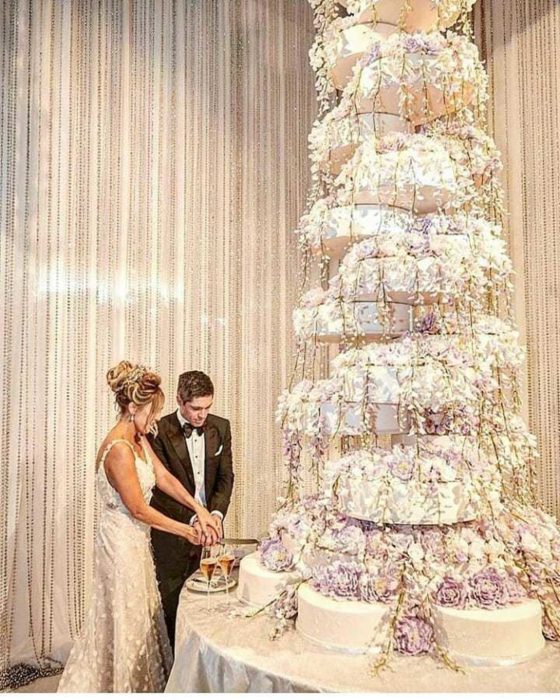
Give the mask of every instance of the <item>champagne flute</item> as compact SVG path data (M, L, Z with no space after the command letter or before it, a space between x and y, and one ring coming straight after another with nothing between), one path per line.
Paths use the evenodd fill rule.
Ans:
M229 548L223 543L222 548L217 560L225 578L226 586L226 603L229 607L229 578L235 562L235 557Z
M200 569L203 576L206 580L207 586L207 610L209 610L209 602L210 598L209 594L210 588L210 583L217 565L218 563L217 559L213 555L213 551L211 546L204 546L202 549L202 556L200 564Z

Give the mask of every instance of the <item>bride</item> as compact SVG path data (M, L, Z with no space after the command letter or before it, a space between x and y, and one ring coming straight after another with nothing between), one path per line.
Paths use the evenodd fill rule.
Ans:
M99 527L94 547L94 574L89 612L79 636L72 649L58 688L58 692L163 692L173 659L167 635L150 546L150 527L184 537L195 545L201 542L194 528L171 519L148 505L154 485L195 512L202 527L203 544L213 544L218 537L212 517L161 464L146 438L146 433L153 432L164 402L160 376L147 368L122 361L108 372L107 380L114 393L120 412L119 420L102 442L97 457L97 490L100 507Z

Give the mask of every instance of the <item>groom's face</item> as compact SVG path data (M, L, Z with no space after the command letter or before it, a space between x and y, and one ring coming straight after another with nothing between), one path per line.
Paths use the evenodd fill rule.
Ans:
M192 426L199 427L203 425L207 417L213 402L214 396L195 397L185 402L183 402L180 396L177 396L177 401L182 415Z

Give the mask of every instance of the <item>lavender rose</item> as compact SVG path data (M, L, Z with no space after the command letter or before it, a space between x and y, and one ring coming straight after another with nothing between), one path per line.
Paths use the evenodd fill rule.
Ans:
M440 327L438 320L433 312L429 312L420 318L416 325L418 332L425 334L433 334L437 333Z
M419 617L413 616L406 616L397 623L395 634L395 646L397 651L402 654L409 655L416 655L429 652L433 642L433 630L430 624L425 620Z
M293 565L293 557L283 544L279 539L270 538L263 541L260 548L261 561L266 568L276 572L288 570Z
M468 599L468 594L464 583L457 580L450 576L445 576L435 592L434 599L435 603L441 606L459 608L464 608Z
M323 568L316 570L313 577L315 586L321 593L332 597L349 598L357 598L360 577L362 573L362 568L354 563L336 562Z
M517 602L527 597L527 593L525 589L520 582L517 577L511 574L506 577L506 586L508 594L509 602Z
M543 619L542 626L543 634L546 639L552 641L560 641L560 630L557 630L551 623L549 619L545 616Z
M400 571L395 567L386 569L386 570L376 575L364 573L360 579L359 588L360 598L367 602L381 602L386 603L395 598L398 590L400 579Z
M403 481L408 481L412 478L414 470L414 463L412 460L408 460L403 458L391 461L390 466L390 470L393 476Z
M473 601L480 607L490 609L506 605L509 601L509 595L507 583L505 577L492 567L488 567L469 578L470 596Z

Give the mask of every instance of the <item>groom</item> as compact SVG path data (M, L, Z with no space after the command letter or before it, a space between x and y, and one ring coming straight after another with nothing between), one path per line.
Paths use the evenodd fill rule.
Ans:
M159 420L157 437L149 439L155 452L165 466L184 486L189 492L211 512L219 533L223 536L222 522L230 502L234 478L232 467L231 434L229 421L209 413L214 397L214 389L211 379L201 371L188 371L179 376L177 395L178 410ZM179 598L184 582L199 567L201 548L178 536L151 528L151 538L158 582L170 641L174 645L176 616ZM200 531L200 524L192 511L155 487L151 502L152 506L169 517L191 525Z

